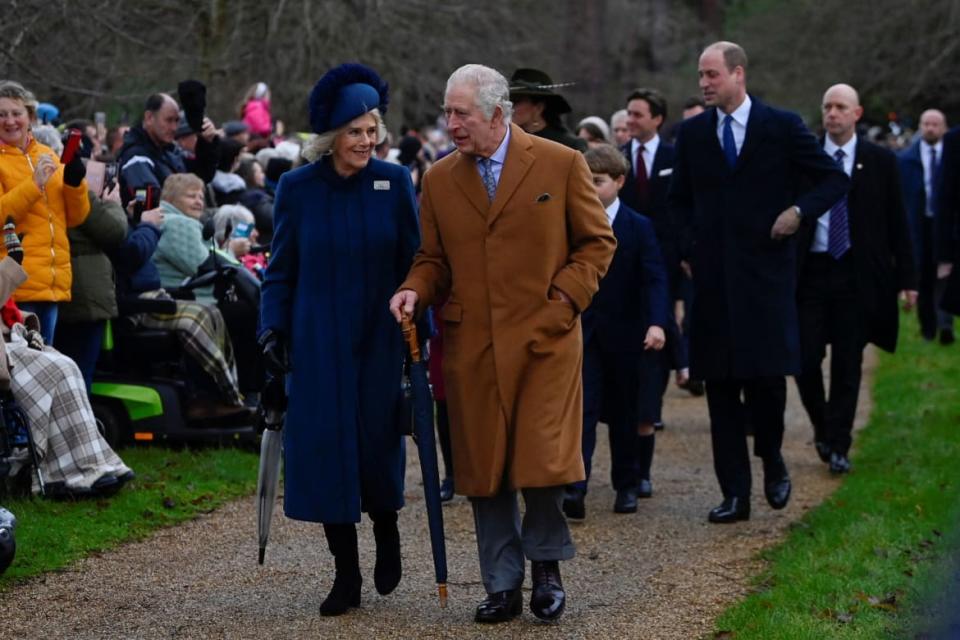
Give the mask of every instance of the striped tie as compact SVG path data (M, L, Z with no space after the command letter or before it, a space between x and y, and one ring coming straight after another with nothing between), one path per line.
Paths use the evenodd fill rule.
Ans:
M492 203L494 199L497 187L494 174L492 168L492 160L489 158L480 158L480 171L482 180L488 196L489 201Z
M848 197L846 193L831 209L828 234L828 252L834 259L839 260L850 248L851 244L848 217ZM841 169L845 168L843 160L846 153L841 149L837 149L834 156Z

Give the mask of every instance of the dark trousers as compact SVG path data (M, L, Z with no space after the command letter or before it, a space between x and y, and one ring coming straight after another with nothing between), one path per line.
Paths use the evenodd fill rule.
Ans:
M106 320L79 322L74 323L60 322L57 327L54 345L56 349L76 362L84 378L88 395L90 392L97 361L100 353L105 330Z
M444 465L444 478L453 478L453 468L448 409L446 399L442 400L436 400L436 429Z
M946 279L937 279L937 263L933 249L933 218L924 217L922 221L922 254L919 259L920 267L920 278L918 292L917 310L922 336L929 340L935 338L938 330L953 330L953 316L940 308L940 304L946 284Z
M572 485L586 492L591 473L592 459L596 444L596 428L598 421L604 420L608 423L609 443L611 454L611 481L614 489L618 491L636 487L639 477L637 424L638 420L639 361L642 355L634 353L606 352L598 348L596 340L590 340L584 348L583 371L583 415L582 452L587 479Z
M780 455L784 429L784 413L786 401L786 385L784 377L778 376L744 380L724 379L706 380L706 395L711 424L711 435L715 470L724 498L734 497L748 498L751 490L751 474L745 425L748 420L754 429L754 454L764 459L772 459Z
M852 257L849 252L838 261L823 253L811 253L807 256L798 286L799 325L803 358L802 372L796 380L802 402L813 425L815 440L827 443L833 451L845 455L849 452L861 378L862 353L865 343L862 333L860 311L857 301L856 274ZM830 345L830 387L829 400L825 394L822 366L826 344Z

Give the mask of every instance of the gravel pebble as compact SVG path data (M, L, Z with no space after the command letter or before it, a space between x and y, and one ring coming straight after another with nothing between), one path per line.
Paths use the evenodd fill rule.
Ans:
M795 485L792 500L784 511L772 511L755 489L751 521L723 526L707 524L706 513L721 500L713 471L705 401L671 387L664 410L668 428L658 434L653 476L655 496L641 501L638 514L614 515L607 446L598 445L585 522L571 524L579 555L562 566L569 606L560 624L539 624L527 610L513 623L483 628L471 622L475 606L484 596L478 573L472 515L468 502L460 496L444 508L451 595L447 609L438 608L415 447L408 447L407 504L400 516L405 575L395 593L382 598L373 589L374 545L368 519L359 528L364 585L362 607L340 618L320 618L317 608L331 586L333 567L320 526L285 519L278 507L264 567L258 567L254 500L242 498L182 526L161 530L146 540L83 559L64 571L51 573L4 590L0 603L3 637L20 638L419 638L565 638L636 637L685 640L711 633L715 616L750 591L750 577L763 568L757 553L781 540L789 526L839 486L813 451L809 424L790 381L784 454ZM862 424L869 412L868 388L875 357L868 349L858 422ZM754 460L754 487L763 487L760 465Z

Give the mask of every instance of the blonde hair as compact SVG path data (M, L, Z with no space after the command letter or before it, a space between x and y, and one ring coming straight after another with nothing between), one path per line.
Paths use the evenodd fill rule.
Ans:
M10 80L4 80L0 82L0 98L5 98L17 100L23 103L26 110L31 121L36 120L38 102L34 94L25 88L20 83Z
M173 203L174 200L185 192L190 189L198 188L203 189L204 185L203 181L197 176L191 173L179 173L172 174L166 178L163 184L161 194L161 200Z
M350 122L338 128L313 136L304 143L301 151L301 155L310 162L314 162L324 155L331 154L336 138L350 127ZM378 109L374 109L363 115L372 115L376 121L377 127L377 144L379 144L387 137L387 131L381 115Z

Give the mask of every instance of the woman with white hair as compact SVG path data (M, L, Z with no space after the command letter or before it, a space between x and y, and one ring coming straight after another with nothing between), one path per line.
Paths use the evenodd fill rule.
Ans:
M388 104L388 87L373 70L354 63L333 68L314 86L309 99L311 128L317 135L303 150L310 163L282 175L276 194L272 254L262 286L260 340L267 370L273 377L263 395L266 406L286 377L288 400L284 424L285 514L291 518L322 523L336 569L332 590L319 609L322 615L339 615L360 604L361 582L355 524L366 511L372 520L376 543L375 586L380 594L391 593L402 577L397 513L403 504L404 448L398 420L404 348L400 331L389 311L388 300L409 269L419 240L414 189L407 169L372 158L375 146L386 134L381 115Z

